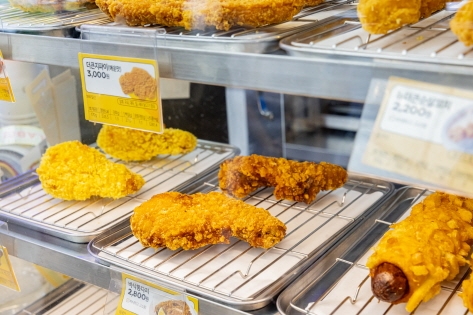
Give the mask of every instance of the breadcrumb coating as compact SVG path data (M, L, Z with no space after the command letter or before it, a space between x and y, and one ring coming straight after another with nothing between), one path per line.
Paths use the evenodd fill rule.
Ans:
M140 25L157 24L165 26L179 26L188 29L204 29L208 26L213 26L219 30L227 30L234 26L242 26L257 27L270 24L283 22L289 20L303 8L306 0L186 0L145 0L141 1L129 0L97 0L96 3L98 7L116 21L122 19L129 25Z
M122 90L124 94L130 94L134 93L139 99L148 100L153 100L156 98L157 90L157 84L156 79L151 76L146 70L137 67L133 67L131 71L125 73L119 77L119 82Z
M373 272L375 267L385 262L390 263L400 268L408 279L409 287L409 292L401 299L395 303L407 302L406 309L410 313L422 302L426 302L440 292L440 283L445 280L453 280L459 272L460 267L468 263L466 258L470 250L470 243L473 239L473 228L472 224L473 210L473 200L443 193L437 192L425 198L422 202L415 205L408 217L401 221L392 225L390 230L386 233L374 249L374 253L368 258L367 265Z
M109 125L103 125L98 135L97 144L101 149L112 157L126 161L146 161L160 154L166 154L175 155L188 153L194 150L197 144L197 139L192 133L178 129L168 128L164 129L164 132L160 134L127 128L118 127Z
M188 195L177 192L166 192L154 196L149 200L135 208L134 213L130 219L132 232L145 247L166 247L172 250L182 248L186 250L199 248L210 244L229 243L229 238L233 236L247 242L254 247L271 248L285 237L286 227L283 222L270 214L267 210L253 206L227 196L219 192L199 193Z
M56 198L67 200L85 200L94 196L117 199L137 192L143 186L145 182L142 176L131 171L124 164L117 164L110 161L101 153L97 150L81 143L78 141L69 141L58 144L47 149L41 159L40 164L36 171L39 176L43 189L49 194Z
M227 160L221 163L218 176L220 189L229 195L241 198L246 196L259 188L267 186L275 187L274 192L275 197L279 199L285 199L308 203L312 202L320 190L331 190L341 187L347 180L347 174L346 170L339 166L324 162L319 164L312 162L301 162L289 160L282 158L267 157L254 154L250 156L239 156Z
M473 2L469 1L460 7L453 18L450 22L450 26L451 30L465 46L469 46L473 45Z

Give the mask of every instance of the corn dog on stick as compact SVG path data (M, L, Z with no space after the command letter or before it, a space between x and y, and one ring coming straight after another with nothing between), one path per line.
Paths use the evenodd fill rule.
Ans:
M452 31L465 46L469 46L473 44L473 2L469 1L462 5L457 12L452 20L451 19L450 26Z
M410 215L404 220L392 225L392 229L385 234L367 261L367 265L370 269L373 294L381 300L396 304L406 302L406 311L411 312L422 302L427 301L440 292L440 283L445 280L452 280L459 272L459 268L468 263L466 257L471 249L469 243L473 238L473 226L471 225L473 213L473 200L442 193L434 193L426 198L423 202L414 206Z

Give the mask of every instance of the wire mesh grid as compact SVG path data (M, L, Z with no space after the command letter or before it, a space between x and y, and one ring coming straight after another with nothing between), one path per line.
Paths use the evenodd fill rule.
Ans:
M408 25L383 35L372 35L362 29L357 14L356 7L339 15L328 23L323 23L312 29L292 36L282 41L281 47L296 54L330 54L395 59L428 62L467 65L473 64L473 48L464 46L451 31L449 24L456 12L444 10L438 12L429 17L414 24Z
M260 298L265 290L267 294L275 283L288 278L302 264L309 262L318 252L338 235L349 228L356 221L387 192L375 183L369 183L357 180L350 180L343 188L319 194L313 203L307 204L274 199L272 188L264 188L245 198L245 202L265 209L285 223L287 227L286 237L277 245L269 249L253 248L243 241L234 239L228 244L210 245L197 250L180 250L172 251L165 248L156 249L143 247L133 235L128 224L121 232L110 231L98 237L90 244L99 251L95 254L102 259L118 265L125 264L141 271L148 276L153 277L170 279L171 282L207 295L211 297L217 295L227 297L244 302L250 302ZM219 190L213 182L206 182L201 186L205 186L207 191ZM108 235L114 236L102 242Z
M217 168L220 162L234 155L236 149L232 147L203 141L199 141L197 148L188 154L174 155L160 155L146 162L126 163L120 160L110 159L114 162L124 164L133 171L143 176L145 184L137 193L120 199L102 198L96 197L83 201L67 201L54 198L44 191L34 174L28 174L24 180L15 181L13 185L7 182L0 187L3 196L0 200L0 216L7 215L21 219L27 219L31 223L33 228L40 229L42 228L34 225L36 222L61 229L59 231L78 232L95 236L96 234L130 215L135 207L158 193L176 189L180 186L184 185Z
M357 258L353 260L348 260L341 258L336 258L331 270L327 270L313 283L311 288L294 296L290 303L290 307L302 314L314 315L365 314L387 314L391 315L420 314L430 315L435 314L468 314L459 295L462 281L470 275L470 267L464 266L457 277L450 281L446 281L441 284L441 292L431 300L421 304L411 313L406 312L404 303L396 305L379 301L372 293L369 271L365 264L370 255L372 243L368 240L361 238L355 246L364 245ZM324 281L332 270L338 270L337 279L326 284L326 290L321 293L314 299L310 299L310 293ZM378 233L377 241L383 234L378 231L386 231L392 223L381 219L376 219L372 228L367 233ZM431 193L425 189L409 202L411 207ZM404 219L410 212L410 206L398 220ZM401 195L393 204L392 209L403 200Z

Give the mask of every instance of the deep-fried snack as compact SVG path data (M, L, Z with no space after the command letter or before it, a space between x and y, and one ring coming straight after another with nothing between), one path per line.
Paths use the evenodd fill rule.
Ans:
M184 301L180 300L169 300L158 303L155 307L155 314L160 315L159 312L161 308L165 315L191 315L190 309L188 305Z
M26 12L39 12L48 13L64 11L73 11L78 10L85 7L90 8L96 7L94 1L95 0L53 0L55 1L47 0L9 0L11 6L17 8Z
M460 7L453 18L450 22L450 26L451 30L465 46L469 46L473 45L473 2L469 1Z
M329 190L341 187L347 181L347 174L346 170L339 166L324 162L319 164L312 162L301 162L289 160L282 158L267 157L254 154L249 156L239 156L227 160L221 163L218 176L220 189L229 195L241 198L246 196L259 188L267 186L271 187L275 187L274 192L275 197L279 199L285 199L308 203L312 202L320 190Z
M169 128L164 129L164 132L160 134L127 128L118 127L109 125L103 125L98 135L97 142L98 146L105 152L111 156L126 161L144 161L149 160L159 154L168 154L175 155L188 153L195 149L197 142L197 138L189 132L177 129Z
M134 93L139 99L148 100L146 99L152 100L156 98L157 90L157 84L156 79L151 76L146 70L137 67L133 67L131 71L125 73L119 77L119 82L121 87L124 94L129 94Z
M445 280L452 280L459 272L460 267L468 263L466 258L470 250L470 243L473 239L473 228L472 224L473 210L473 200L438 192L425 198L422 202L415 205L408 217L401 221L392 225L390 229L382 238L367 262L372 282L372 291L377 298L394 304L406 302L406 311L411 312L422 302L426 302L440 292L440 283Z
M36 171L43 188L46 192L54 197L66 200L85 200L95 196L105 197L117 199L137 192L143 186L145 182L142 176L131 171L124 165L111 162L101 153L97 150L81 143L78 141L69 141L58 144L47 149L41 159L40 164Z
M173 250L180 248L186 249L196 249L210 244L229 243L229 238L233 236L245 241L254 247L270 248L276 244L285 236L286 226L278 219L270 214L267 210L250 205L217 192L211 192L207 194L199 193L188 195L175 192L168 192L155 195L151 199L136 207L130 219L132 232L139 240L143 246L154 247L166 247Z
M187 0L145 0L141 1L131 0L97 0L96 3L100 9L116 21L123 20L129 25L138 25L159 24L165 26L179 26L189 29L204 29L208 26L213 26L219 30L227 30L234 26L245 26L254 27L283 22L289 20L303 8L306 0L205 0L201 1Z

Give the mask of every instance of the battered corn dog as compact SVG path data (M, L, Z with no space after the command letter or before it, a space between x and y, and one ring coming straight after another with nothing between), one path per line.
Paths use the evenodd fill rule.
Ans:
M149 160L159 154L166 154L175 155L188 153L195 149L197 142L197 138L189 132L177 129L170 128L166 128L162 134L108 125L103 125L97 137L97 144L101 149L112 157L126 161L144 161Z
M473 2L469 1L460 7L453 18L450 22L450 26L451 30L465 46L471 46L473 43Z
M392 229L385 234L367 261L372 282L372 291L377 298L394 304L406 302L406 311L411 312L421 303L429 300L440 292L440 283L445 280L452 280L459 272L459 268L468 263L466 258L470 250L469 242L473 239L473 228L472 224L473 210L473 200L438 192L425 198L423 202L415 205L410 215L404 220L392 225Z
M268 186L275 187L274 192L275 197L279 199L285 199L308 203L312 202L315 198L317 193L323 190L329 190L341 187L346 181L348 176L346 170L339 166L324 162L319 164L312 162L303 162L293 161L282 158L267 157L254 154L250 156L239 156L225 161L221 164L218 176L220 189L230 195L241 198L258 189L258 188Z
M168 192L155 195L149 200L135 208L130 220L132 232L144 246L155 247L166 247L172 250L182 248L186 250L199 248L210 244L229 243L229 237L234 236L249 243L252 247L270 248L283 239L286 232L286 226L278 219L265 210L232 198L218 192L211 192L206 194L198 193L191 195L182 194L177 192Z
M67 141L48 148L42 157L39 166L36 171L43 188L46 192L54 197L66 200L86 200L93 196L107 197L117 199L136 192L143 186L145 182L142 176L131 171L124 165L111 162L101 153L97 150L81 143L78 141Z

